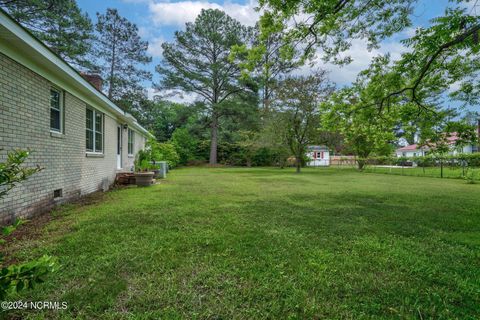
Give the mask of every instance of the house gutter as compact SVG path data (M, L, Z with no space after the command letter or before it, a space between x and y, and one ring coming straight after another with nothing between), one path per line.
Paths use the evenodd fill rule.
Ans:
M72 67L43 43L6 13L3 9L0 9L0 52L15 61L21 64L90 105L93 106L125 123L147 137L154 138L154 136L139 124L134 117L124 111L120 108L105 95L89 82L83 78L79 72Z

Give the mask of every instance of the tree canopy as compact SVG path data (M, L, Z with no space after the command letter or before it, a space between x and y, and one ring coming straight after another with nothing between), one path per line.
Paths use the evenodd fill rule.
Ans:
M80 10L75 0L30 0L14 1L0 0L0 5L7 10L10 15L28 29L56 53L61 57L74 66L82 70L92 70L94 67L94 63L92 63L90 54L92 49L93 35L93 25L88 15Z
M133 100L143 93L142 81L151 79L151 73L141 67L151 62L151 57L147 55L148 42L141 39L138 33L138 27L134 24L119 15L117 10L108 8L105 14L97 13L97 21L95 28L97 35L97 39L94 50L101 73L107 85L107 94L109 98L116 100L126 99Z
M460 143L473 143L476 138L474 127L478 122L478 113L466 114L466 108L480 104L479 55L480 18L471 7L478 5L477 0L449 0L445 10L421 26L413 25L421 0L260 0L261 17L254 27L248 27L218 9L203 9L193 22L186 23L185 28L175 32L173 40L162 44L163 60L155 67L157 79L151 83L152 75L148 70L153 59L147 54L148 42L142 39L138 27L112 8L96 15L94 23L78 6L76 0L0 0L0 5L55 52L80 71L100 73L105 82L105 93L120 107L131 113L169 149L175 148L182 164L208 160L212 164L258 165L285 164L294 157L297 165L301 163L308 144L324 144L339 153L356 155L360 160L368 157L392 154L393 150L404 143L421 144L443 141L454 132ZM400 34L406 38L401 43L403 50L395 56L386 53L367 58L371 60L365 70L359 72L355 80L334 91L326 71L317 72L313 62L323 61L343 66L353 62L348 53L354 43L363 42L368 49L379 49L386 41L397 40ZM170 102L177 93L194 98L192 102ZM145 94L151 85L159 91L161 98L151 99ZM358 162L360 169L366 163Z
M250 89L247 84L241 82L238 62L230 60L230 49L235 45L240 45L249 40L250 30L220 10L209 9L201 11L194 23L187 23L185 31L175 31L175 41L171 43L163 43L163 49L164 63L157 66L157 70L162 76L161 82L156 88L182 90L195 93L202 97L205 102L210 119L211 139L210 164L217 164L218 129L220 118L233 111L228 107L236 104L229 104L234 97L245 93Z

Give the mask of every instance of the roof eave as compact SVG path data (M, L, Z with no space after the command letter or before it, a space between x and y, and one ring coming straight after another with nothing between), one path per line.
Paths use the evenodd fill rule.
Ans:
M91 104L95 107L101 107L103 110L128 124L142 133L147 137L154 138L154 136L139 124L134 117L126 113L106 96L81 76L81 74L67 63L16 21L7 14L4 10L0 9L0 52L35 72L55 84L65 89L87 103Z

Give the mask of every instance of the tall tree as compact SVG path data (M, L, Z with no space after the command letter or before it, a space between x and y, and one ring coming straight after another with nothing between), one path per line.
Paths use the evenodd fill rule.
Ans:
M393 128L396 119L392 113L380 117L376 108L372 106L367 108L359 108L358 91L354 88L344 88L333 95L329 101L323 107L325 111L322 117L322 122L326 129L336 132L342 135L345 145L344 150L357 156L358 167L361 171L366 163L366 157L376 155L389 155L392 151L392 144L396 139Z
M249 30L238 22L221 11L209 9L201 11L194 23L186 23L186 31L176 31L175 36L175 42L162 44L164 60L162 64L157 66L156 70L163 76L161 82L157 87L161 89L173 89L196 93L204 99L210 119L211 141L209 163L217 164L218 131L221 117L227 115L231 112L229 104L234 97L248 91L248 87L240 80L240 69L237 61L229 58L231 46L243 44L249 38Z
M295 157L296 165L296 172L300 173L302 162L307 150L307 146L317 139L321 113L320 106L322 102L325 102L334 90L334 85L327 79L327 71L320 70L315 73L307 77L293 77L291 76L280 82L275 90L275 98L272 104L277 112L281 113L283 119L282 124L284 127L284 138L286 143Z
M6 9L8 13L36 36L62 58L75 67L82 70L90 70L94 67L89 58L91 51L93 36L93 26L89 17L79 9L75 0L20 0L14 1L10 0L0 0L0 6Z
M291 0L286 4L281 0L260 0L260 5L266 10L261 19L262 33L272 33L271 25L282 25L294 46L302 45L307 56L315 53L315 48L320 46L324 58L339 63L346 63L351 61L349 56L338 55L351 47L353 39L364 39L370 48L377 46L382 40L402 30L411 25L410 16L413 12L414 6L419 0L316 0Z
M241 63L242 71L242 76L248 78L252 77L258 82L260 89L262 108L266 116L270 110L270 105L273 94L273 89L280 77L292 71L301 64L300 51L290 47L285 34L280 25L269 25L269 32L260 32L260 26L257 22L252 48L248 47L248 43L241 46L235 46L233 49L233 56L237 54L242 54L246 55L246 59Z
M97 39L94 50L101 73L107 85L107 94L110 99L116 100L127 99L137 95L142 96L143 92L142 81L151 79L151 73L141 68L141 66L149 63L152 59L147 54L148 42L141 39L138 33L138 27L123 17L119 15L117 10L108 8L105 14L97 13L97 21L95 28L97 35Z
M403 78L401 85L385 92L383 96L371 103L381 110L387 105L395 105L398 101L412 102L420 109L425 109L420 92L437 87L447 89L454 84L460 84L460 89L451 93L451 97L461 100L472 105L480 101L480 87L477 80L480 67L479 59L480 49L479 39L480 25L480 17L475 14L475 10L468 8L465 4L476 7L480 5L478 0L449 0L449 5L444 14L430 21L430 26L417 29L414 36L404 42L410 49L395 66L394 72ZM305 56L310 57L315 54L317 48L321 49L321 54L324 59L340 64L351 62L351 56L338 54L352 47L352 40L364 40L369 48L378 47L383 40L411 26L411 17L419 0L302 0L283 1L279 0L260 0L260 4L266 11L261 20L263 33L271 33L269 25L282 24L293 47L300 46L305 48Z

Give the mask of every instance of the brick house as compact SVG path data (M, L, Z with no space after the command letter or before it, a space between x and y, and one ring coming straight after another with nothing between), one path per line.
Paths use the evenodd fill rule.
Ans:
M131 171L135 154L144 147L146 139L152 136L129 114L124 112L104 95L97 86L101 84L97 76L85 78L1 10L0 11L0 150L0 160L5 160L7 151L14 149L29 149L33 151L29 158L27 165L39 165L45 169L9 192L6 198L0 200L0 222L7 222L18 216L25 217L48 210L58 203L99 190L106 190L114 181L117 171Z

